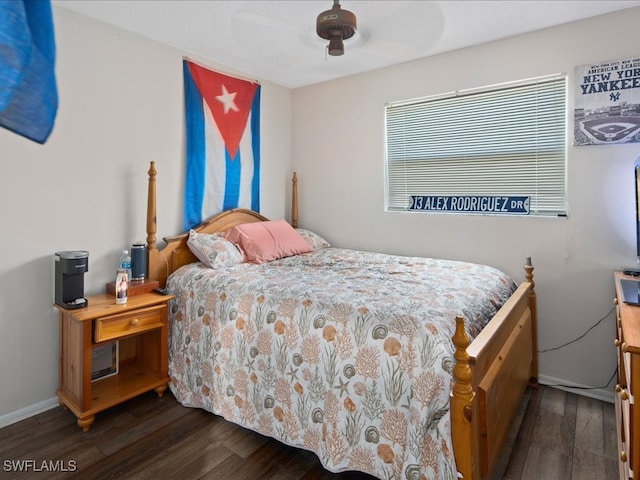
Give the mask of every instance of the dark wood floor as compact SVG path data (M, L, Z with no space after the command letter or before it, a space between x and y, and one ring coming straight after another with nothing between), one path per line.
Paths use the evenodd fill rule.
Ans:
M81 433L71 412L57 408L0 429L0 478L37 479L63 478L102 479L152 479L317 480L371 480L370 476L354 473L332 474L322 469L316 457L309 452L291 448L247 430L242 429L204 411L181 407L169 392L162 400L149 393L98 415L89 432ZM506 480L615 480L617 476L614 412L613 405L548 387L531 390L530 400L502 478Z

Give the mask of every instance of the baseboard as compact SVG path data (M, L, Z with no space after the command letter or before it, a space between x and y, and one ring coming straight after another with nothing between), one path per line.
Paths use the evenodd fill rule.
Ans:
M594 388L587 385L583 385L573 382L544 375L538 375L538 382L543 385L556 388L573 393L610 403L614 403L614 394L613 387L607 388Z
M57 397L52 397L52 398L30 405L13 412L0 416L0 428L7 426L59 406L59 402Z

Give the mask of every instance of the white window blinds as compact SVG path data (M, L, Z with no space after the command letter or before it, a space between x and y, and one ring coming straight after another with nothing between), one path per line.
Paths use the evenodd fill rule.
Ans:
M566 213L566 75L556 75L516 83L452 93L448 95L386 105L386 148L387 210L392 211L403 211L408 209L412 195L439 195L444 196L463 195L525 196L530 198L530 215L557 215Z

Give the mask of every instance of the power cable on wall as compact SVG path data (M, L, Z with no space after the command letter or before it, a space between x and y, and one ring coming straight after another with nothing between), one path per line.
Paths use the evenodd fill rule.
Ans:
M583 338L592 330L596 327L603 321L608 318L610 314L615 310L615 305L607 314L586 330L583 334L572 340L556 347L549 348L542 350L538 350L538 353L543 353L551 351L560 349L573 343L574 343Z
M592 330L596 327L611 315L611 314L615 309L615 305L606 315L601 318L593 325L587 329L584 333L572 340L558 346L545 349L541 350L538 350L538 353L543 353L558 350L576 342L583 338ZM596 387L586 387L567 385L560 384L546 385L552 387L562 387L574 389L590 390L591 389L603 389L609 386L611 382L616 375L617 371L617 366L616 368L606 384L607 385Z

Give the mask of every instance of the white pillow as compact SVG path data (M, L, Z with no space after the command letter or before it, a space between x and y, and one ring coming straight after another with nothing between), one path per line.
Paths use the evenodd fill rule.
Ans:
M239 249L231 242L222 237L221 234L200 234L191 228L187 244L192 253L205 265L211 268L219 266L227 266L245 262L243 256Z
M311 246L315 250L323 248L327 248L331 246L329 242L322 237L316 233L305 229L297 228L296 230Z

